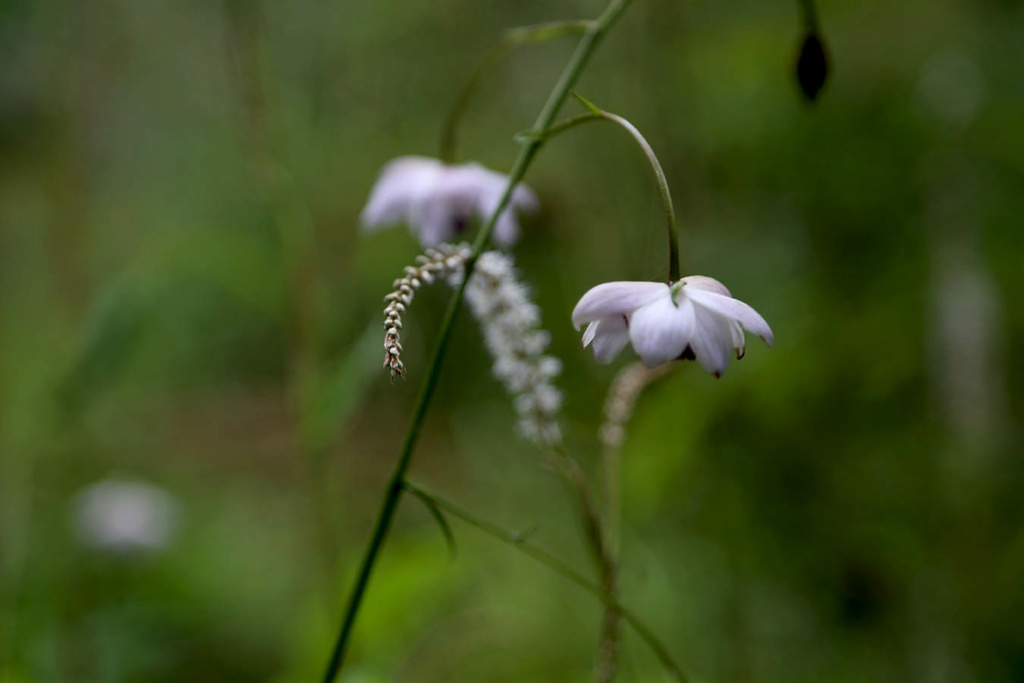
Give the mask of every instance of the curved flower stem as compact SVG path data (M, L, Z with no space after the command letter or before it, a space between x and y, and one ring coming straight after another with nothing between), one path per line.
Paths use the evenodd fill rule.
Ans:
M521 134L520 138L527 141L538 140L542 143L562 133L587 122L605 120L613 122L627 131L640 146L648 160L656 178L666 219L669 242L669 278L671 282L679 281L680 276L678 234L676 218L672 199L666 176L658 159L649 143L635 126L625 118L600 109L575 92L571 94L589 110L589 113L574 116L544 130L538 129Z
M340 671L349 639L377 557L387 535L402 493L402 482L409 465L427 409L433 396L447 350L456 316L479 255L489 240L498 217L507 205L517 184L522 178L542 143L542 137L524 143L510 172L508 185L496 208L479 232L473 245L473 254L465 264L462 282L450 301L443 320L437 344L415 406L408 431L384 498L369 545L362 559L361 567L348 602L340 634L335 645L324 676L325 683L331 683ZM589 25L537 118L533 130L544 131L551 124L597 45L628 5L631 0L612 0L599 17Z
M587 20L551 22L510 29L504 33L500 41L489 50L477 65L467 79L450 109L442 130L440 154L441 160L448 164L455 163L457 159L457 137L459 124L472 96L485 75L489 72L511 52L522 45L531 44L583 33L595 22Z
M667 672L677 681L687 681L686 677L665 646L657 637L632 611L625 607L599 585L579 573L559 558L531 542L525 534L511 531L482 518L462 507L425 489L416 483L405 480L404 487L425 501L430 501L435 507L456 517L487 534L513 546L525 554L597 597L603 604L614 609L638 634L651 649Z
M601 516L604 522L604 549L608 565L617 573L619 559L621 512L621 450L625 437L627 424L632 415L639 395L647 385L666 374L675 364L664 364L652 369L647 368L642 362L637 361L619 372L616 376L606 398L604 413L605 419L599 434L602 447L602 472L603 488ZM610 681L614 675L619 651L619 626L620 614L613 608L606 605L602 626L601 652L599 661L605 666L600 672L607 672L605 680ZM606 585L606 590L614 595L615 588L613 572L611 588Z

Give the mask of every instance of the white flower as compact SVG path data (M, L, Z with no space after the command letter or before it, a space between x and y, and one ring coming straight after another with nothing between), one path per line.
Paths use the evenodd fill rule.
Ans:
M726 287L716 280L703 276L688 276L672 284L648 282L612 282L599 285L586 292L573 311L572 321L577 330L585 323L589 323L583 336L583 347L593 342L596 360L608 364L629 342L648 368L674 359L696 359L710 373L719 378L730 362L730 352L734 350L738 359L744 355L744 328L760 337L770 346L773 341L773 333L764 319L752 307L732 297Z
M89 546L122 554L161 550L169 544L177 530L178 520L178 504L172 496L162 489L144 482L113 479L108 479L89 486L77 495L74 504L74 522L80 541Z
M497 207L507 187L509 177L472 162L459 165L447 165L437 159L415 156L404 156L391 161L384 167L373 188L368 202L361 214L360 223L365 230L373 230L405 221L424 246L431 247L461 236L469 229L473 221L486 221ZM519 229L516 211L531 212L537 209L537 198L530 188L520 183L514 190L509 204L498 218L493 233L495 242L502 247L510 246L518 239Z

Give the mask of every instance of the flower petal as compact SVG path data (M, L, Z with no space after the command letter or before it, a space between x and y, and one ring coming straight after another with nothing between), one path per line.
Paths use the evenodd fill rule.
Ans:
M655 300L637 309L629 319L629 335L634 349L648 367L652 367L679 357L690 342L695 330L694 309L692 303L685 298L680 299L678 306L672 302L671 297L666 296Z
M370 197L360 216L361 226L365 229L372 229L391 225L407 218L410 211L416 204L429 194L444 171L444 166L439 160L417 156L404 156L389 162L382 170L371 192Z
M519 183L514 190L511 200L511 204L517 211L528 214L536 212L539 207L539 202L535 193L530 187L523 183Z
M742 359L745 354L745 336L741 324L737 321L734 320L730 322L730 326L732 334L732 340L733 346L737 360Z
M683 286L689 288L694 288L719 294L731 297L731 293L722 283L715 279L707 276L695 275L691 275L682 278Z
M453 204L442 195L434 194L410 210L409 228L418 238L422 245L426 247L434 247L443 242L449 242L455 232L454 226L456 222Z
M596 320L588 324L588 325L584 332L582 339L582 347L586 348L594 339L601 321Z
M630 338L625 318L617 317L615 318L607 318L592 324L596 326L596 334L593 340L595 358L598 363L606 364L612 362L627 344Z
M486 222L497 208L507 188L509 178L505 174L490 170L476 163L469 163L459 168L459 174L465 183L472 184L476 199L476 210L482 224ZM509 203L498 217L493 234L495 242L501 247L509 247L517 241L520 231L516 211L533 212L537 207L537 198L530 187L520 183L514 189Z
M696 328L691 344L695 356L705 370L719 378L729 365L734 344L732 321L710 309L697 304L693 306L695 314Z
M763 339L770 346L773 342L773 332L763 317L747 304L736 299L699 288L684 286L683 292L697 304L728 318L738 321L745 328Z
M494 242L499 246L505 248L511 247L518 239L520 231L517 219L515 214L511 208L506 208L498 218L493 233ZM488 216L481 218L482 221L487 219Z
M572 315L573 326L577 329L584 323L600 319L628 315L640 307L662 297L670 304L670 294L668 286L662 283L648 282L611 282L596 286L587 291L576 305Z
M469 162L457 168L476 185L482 198L481 211L489 215L482 217L486 219L492 213L504 195L509 179L507 175L487 168L475 162ZM533 190L524 183L519 182L514 189L509 204L514 210L530 213L538 209L538 200Z

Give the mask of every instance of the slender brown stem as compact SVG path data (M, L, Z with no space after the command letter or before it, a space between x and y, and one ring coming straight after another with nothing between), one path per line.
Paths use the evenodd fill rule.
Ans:
M613 573L605 589L614 595L619 567L619 554L621 514L621 449L625 435L625 430L638 398L644 387L667 373L674 366L667 363L650 370L639 361L628 366L618 373L608 393L605 405L605 421L601 428L603 489L602 510L604 545L608 566ZM614 679L619 651L619 623L621 615L612 607L606 605L602 625L602 637L599 655L599 681L605 683Z

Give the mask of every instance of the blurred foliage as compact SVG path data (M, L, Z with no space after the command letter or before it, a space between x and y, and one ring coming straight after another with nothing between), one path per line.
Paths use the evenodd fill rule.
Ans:
M419 249L402 228L361 238L355 222L379 167L397 154L436 154L442 121L464 78L505 27L599 13L601 2L132 2L14 0L0 12L0 681L308 681L320 675L449 292L439 285L419 296L403 333L410 381L391 386L379 365L380 300ZM1009 1L820 2L818 12L830 75L815 104L804 102L795 77L803 30L797 2L692 3L637 0L595 57L577 89L637 124L658 151L673 187L683 230L684 271L714 275L771 321L778 343L769 351L756 341L720 382L687 363L642 396L625 450L623 595L700 681L1018 681L1024 679L1023 366L1010 350L1024 344L1024 278L1020 215L1024 215L1024 11ZM406 499L360 619L345 681L584 681L591 675L600 610L593 599L508 549L454 522L460 552L453 562L426 509ZM568 315L579 294L602 280L663 278L667 270L657 192L645 161L625 135L592 126L545 145L528 178L544 205L515 252L565 364L566 428L571 449L593 467L603 395L614 372L580 351ZM586 561L562 489L529 446L510 438L513 412L492 378L473 324L461 321L413 468L417 479L510 528L537 527L535 539L583 569ZM179 536L162 554L125 559L82 546L73 535L72 500L81 487L118 473L152 481L174 494L183 509ZM573 47L568 41L528 47L502 62L467 109L460 148L469 157L505 169ZM628 632L622 681L658 681L658 663Z

